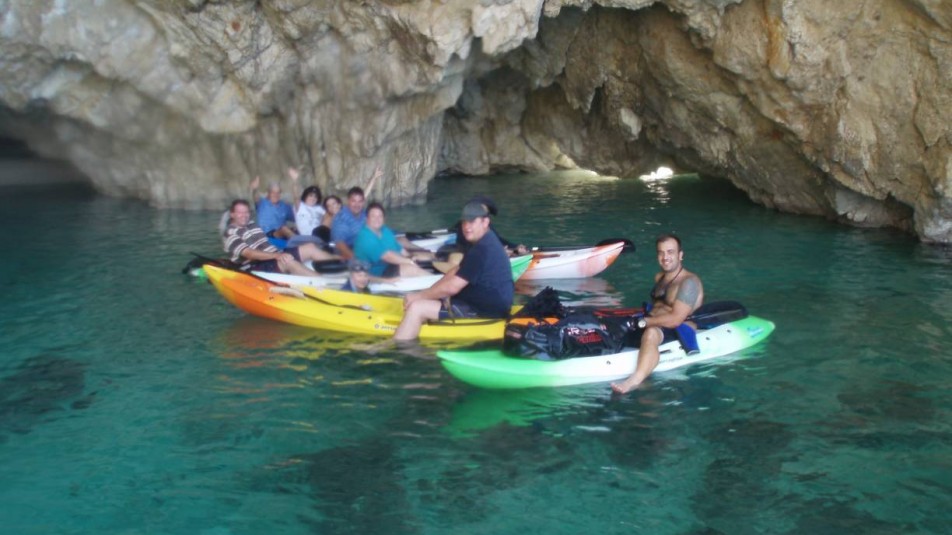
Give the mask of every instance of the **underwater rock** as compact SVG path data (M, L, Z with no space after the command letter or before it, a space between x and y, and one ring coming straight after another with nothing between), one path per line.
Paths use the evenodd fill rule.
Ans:
M69 409L85 409L92 403L95 393L82 397L85 387L85 365L74 360L46 355L38 355L23 362L14 374L0 379L0 440L6 434L14 433L21 434L29 433L33 428L49 420L53 414Z
M421 532L411 513L411 508L402 481L401 464L396 454L393 442L384 439L376 440L369 440L295 457L294 466L303 466L301 481L310 486L315 495L316 507L320 511L322 520L318 528L320 533L353 533L357 534L376 533L408 534Z
M698 491L692 507L705 525L717 527L735 517L756 519L766 504L778 503L788 498L772 482L783 474L784 458L781 454L794 438L794 434L786 425L765 420L749 419L739 419L727 423L720 428L708 433L706 437L714 455L721 454L705 468L702 486ZM711 501L710 496L717 496L719 500ZM724 445L725 451L721 452L719 447ZM758 531L755 523L752 531ZM726 510L724 504L731 504Z
M837 394L837 398L844 406L857 415L872 420L891 420L895 422L913 422L919 424L928 424L934 421L938 413L930 394L930 389L921 386L897 380L874 383L863 383L846 388Z

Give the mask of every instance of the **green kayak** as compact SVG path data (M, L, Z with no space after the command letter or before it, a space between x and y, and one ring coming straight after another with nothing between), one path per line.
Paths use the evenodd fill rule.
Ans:
M561 360L542 360L506 356L500 349L485 350L439 350L437 354L446 370L461 381L481 388L498 389L511 389L562 386L615 381L629 376L635 369L638 357L638 349L629 349L615 354L569 358ZM687 354L678 339L660 346L660 360L655 372L661 372L730 354L750 347L764 340L773 332L775 325L770 321L752 316L697 331L698 353Z
M533 259L533 254L527 254L525 255L510 257L512 277L513 281L518 280L528 269Z

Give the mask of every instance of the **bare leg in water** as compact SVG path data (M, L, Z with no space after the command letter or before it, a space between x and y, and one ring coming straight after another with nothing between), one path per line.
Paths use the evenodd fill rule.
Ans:
M644 333L641 340L637 365L634 373L620 383L612 383L611 387L614 392L621 394L628 392L642 383L652 372L658 364L659 360L659 347L663 340L664 335L661 329L656 327L649 327Z
M406 308L403 319L394 334L393 339L405 341L417 339L424 322L438 319L442 302L432 299L422 299L415 301Z

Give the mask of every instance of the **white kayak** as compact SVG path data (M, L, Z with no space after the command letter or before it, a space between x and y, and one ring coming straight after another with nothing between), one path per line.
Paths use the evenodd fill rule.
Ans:
M522 280L531 280L592 277L602 272L616 260L622 252L626 244L623 240L614 243L575 249L551 249L541 248L532 250L533 260L525 274L522 276Z
M456 238L456 234L446 229L438 229L423 233L411 233L409 240L413 245L427 250L431 252L435 252L443 246L455 243ZM406 237L408 235L397 235Z
M368 287L372 293L404 293L423 290L430 287L444 276L441 274L435 274L412 277L404 277L385 282L371 282Z
M327 274L321 274L317 276L305 276L257 271L252 271L253 275L272 282L295 286L339 288L346 282L348 276L347 272ZM412 277L401 277L388 280L384 282L371 282L368 287L372 293L404 293L423 290L430 287L443 277L443 274L434 274ZM512 276L514 281L520 277L531 263L531 259L525 255L510 258L512 269Z
M347 273L333 274L322 274L316 277L257 271L251 271L253 275L276 283L285 284L292 287L308 287L338 289L347 281ZM403 293L422 290L430 287L444 275L441 274L413 277L405 277L392 279L386 282L370 282L369 287L372 293Z
M272 282L294 286L323 287L338 288L346 282L348 276L346 272L330 274L321 274L318 276L304 276L271 272L257 271L250 272L256 276Z
M292 287L303 287L301 286L338 289L348 280L346 274L323 275L312 277L257 271L252 271L253 275L276 283L285 284ZM423 290L430 287L443 277L442 273L441 274L396 278L385 281L368 283L371 293L405 293Z

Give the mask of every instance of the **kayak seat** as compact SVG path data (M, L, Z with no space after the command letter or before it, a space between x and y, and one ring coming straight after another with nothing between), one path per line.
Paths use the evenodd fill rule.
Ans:
M312 263L315 271L319 273L329 274L334 273L341 273L348 270L348 264L346 260L336 259L330 259L332 260L314 261Z
M739 320L748 317L748 313L745 307L737 301L716 301L710 303L704 304L688 317L688 320L694 322L700 330L709 329L730 322Z
M404 234L407 240L416 240L431 239L436 237L430 232L407 232Z

